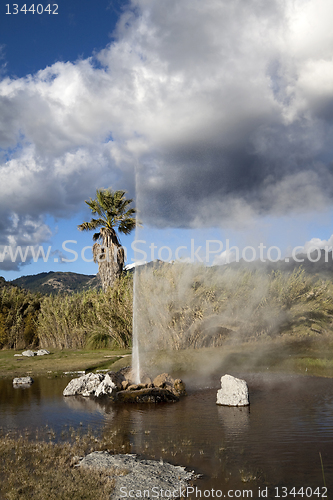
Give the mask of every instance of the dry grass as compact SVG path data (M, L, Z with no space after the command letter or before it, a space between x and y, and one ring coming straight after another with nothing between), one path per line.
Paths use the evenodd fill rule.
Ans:
M90 347L96 349L106 347L117 348L128 348L131 344L133 308L132 310L133 295L132 290L133 284L131 276L124 276L119 280L117 280L112 289L110 287L105 293L93 290L72 295L45 296L42 301L38 317L37 334L40 346L49 349L77 349Z
M58 349L101 348L105 347L114 348L126 348L131 345L132 325L132 312L133 281L131 275L125 275L104 293L100 291L90 290L81 293L46 296L29 292L13 286L0 288L0 348L21 349L30 346Z
M154 269L146 269L139 273L137 292L140 299L138 303L138 320L141 342L149 348L174 349L213 347L224 345L227 340L242 342L252 340L268 340L288 336L298 339L323 335L332 335L333 327L333 286L331 282L314 279L300 269L288 274L277 272L269 273L241 269L235 270L221 267L217 269L177 264L173 266L167 265Z
M113 436L107 438L97 438L91 433L82 434L71 431L70 442L55 443L53 431L43 432L44 436L19 435L5 433L0 431L0 498L8 500L25 499L43 500L47 499L52 500L105 500L109 498L114 486L114 479L109 475L115 471L96 471L89 469L81 469L74 466L77 456L82 456L92 451L104 449L113 449Z

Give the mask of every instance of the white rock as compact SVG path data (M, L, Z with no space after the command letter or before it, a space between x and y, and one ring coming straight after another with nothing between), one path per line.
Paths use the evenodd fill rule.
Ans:
M28 376L29 377L25 377L15 378L13 380L13 385L31 385L33 383L33 379L32 378Z
M165 497L171 498L175 498L174 494L168 495L167 492L174 493L177 489L180 493L177 497L182 496L181 492L186 490L189 481L197 477L193 471L186 471L185 467L173 465L163 461L149 460L142 460L133 455L128 454L116 455L112 455L107 452L96 451L83 458L76 466L84 469L109 470L108 474L115 480L115 488L111 497L109 497L115 500L130 496L135 497L146 497L143 491L154 492L165 491ZM161 496L152 494L146 496L152 498L156 498Z
M31 357L35 355L35 353L33 351L29 350L22 352L23 357L24 356Z
M22 354L14 354L14 357L22 357Z
M248 387L245 381L234 377L229 375L225 375L221 377L221 389L217 393L217 404L221 405L232 406L244 406L249 405Z
M99 385L95 391L95 396L98 397L105 395L110 395L112 392L117 390L117 386L116 385L113 381L111 377L107 374L104 379Z
M86 397L92 395L94 395L97 388L104 379L104 375L98 374L89 373L78 378L72 379L66 387L63 392L63 396L70 396L81 395Z
M37 356L46 355L50 354L50 352L44 349L39 350L37 352Z

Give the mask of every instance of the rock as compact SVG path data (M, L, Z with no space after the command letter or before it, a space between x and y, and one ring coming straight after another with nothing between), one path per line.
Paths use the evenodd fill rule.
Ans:
M81 395L86 397L92 395L94 395L96 390L102 381L104 380L105 376L101 374L97 374L89 373L78 378L72 379L66 387L63 392L63 396L70 396Z
M22 385L29 386L33 383L33 379L29 376L25 377L15 378L13 380L13 385Z
M126 379L129 383L129 385L135 384L134 383L134 379L132 369L130 366L126 366L118 371L117 373L122 375L124 378L125 381Z
M22 354L14 354L14 357L22 357Z
M116 386L117 390L122 390L122 384L125 380L126 382L125 376L119 371L120 372L109 371L107 374L110 378L113 384Z
M148 387L151 386L152 386L152 381L150 377L144 374L141 378L141 383Z
M37 352L37 356L48 355L50 354L50 352L44 349L39 350Z
M179 401L179 397L186 394L184 383L179 378L175 381L166 373L155 378L154 384L160 384L160 388L153 385L150 378L145 376L144 382L139 384L134 384L131 379L131 371L127 368L116 372L109 371L106 375L100 373L96 374L90 373L71 380L62 393L65 396L76 396L76 395L101 397L102 396L108 396L121 402L150 403Z
M245 406L249 405L248 387L245 381L234 377L229 375L225 375L221 377L221 389L217 393L217 404L221 405L232 406Z
M153 381L153 386L163 388L172 387L173 389L175 381L174 380L171 376L166 373L165 373L158 375Z
M90 373L82 376L78 378L72 379L66 387L63 392L63 396L72 396L81 395L85 397L92 396L100 397L106 395L110 396L113 393L117 391L117 386L114 381L116 378L114 372L110 372L105 375L100 373L96 374Z
M182 396L186 395L186 390L184 382L180 379L176 379L174 383L174 390L173 392L178 396Z
M178 397L167 389L157 388L146 388L133 391L126 390L118 392L116 396L116 399L121 402L128 403L149 403L174 402L179 401Z
M108 373L98 386L95 391L94 396L99 397L105 395L110 395L117 390L117 387Z
M164 388L168 390L178 397L181 396L186 395L185 385L181 379L178 379L174 380L169 374L165 373L159 375L153 380L153 384L155 387Z
M129 382L126 380L125 379L122 383L122 389L120 390L124 390L128 389L129 385Z
M182 492L186 493L186 488L189 480L197 478L192 470L191 472L186 471L184 467L172 465L163 461L145 460L140 460L136 456L131 454L117 455L112 455L107 452L99 451L89 454L81 460L78 466L84 468L102 470L109 470L115 481L115 488L110 498L115 500L126 497L145 497L153 498L159 496L160 491L165 494L162 497L175 498L183 496ZM145 492L150 492L147 496Z
M140 390L146 388L146 385L141 383L142 384L133 384L129 386L128 386L127 390L131 391L135 391Z
M117 372L117 376L119 373L123 378L123 380L127 380L129 383L129 385L136 385L136 384L132 370L133 369L129 366L128 366L121 369ZM150 377L145 373L141 372L140 376L141 382L142 384L147 385L152 384L152 381Z
M33 351L29 350L22 352L22 356L31 357L35 356L35 353Z

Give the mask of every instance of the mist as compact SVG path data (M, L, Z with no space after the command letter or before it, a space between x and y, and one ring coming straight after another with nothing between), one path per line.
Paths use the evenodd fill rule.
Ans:
M272 271L265 267L249 268L239 265L206 267L198 264L166 263L155 262L155 266L138 268L136 272L136 329L138 336L141 369L148 372L168 371L186 375L188 383L208 384L217 374L222 375L225 370L254 372L279 368L283 370L292 368L290 356L296 353L298 347L318 342L329 335L333 302L333 290L329 281L318 280L300 268L290 272Z

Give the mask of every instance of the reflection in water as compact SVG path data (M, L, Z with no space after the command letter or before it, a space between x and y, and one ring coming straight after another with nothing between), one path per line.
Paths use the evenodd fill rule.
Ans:
M77 412L90 413L98 412L102 414L106 417L109 422L113 417L114 411L113 407L108 404L104 399L100 399L90 398L79 396L74 396L72 397L63 397L63 401L68 408L72 410Z
M262 377L246 375L250 391L251 407L233 408L216 406L216 389L195 390L177 404L143 405L126 405L80 397L63 397L62 392L70 378L52 379L37 379L29 389L13 389L11 381L0 381L0 425L9 429L36 428L48 425L59 433L66 424L77 428L81 423L84 429L90 426L97 433L112 437L115 451L136 453L147 458L161 459L190 468L204 475L196 482L202 488L256 489L258 485L283 486L308 486L314 488L323 485L319 451L323 458L326 482L333 485L333 379L289 377Z
M240 435L241 433L248 432L249 428L250 408L249 406L241 407L230 407L218 406L218 412L219 418L224 428L225 434L229 434L231 436L236 435Z

